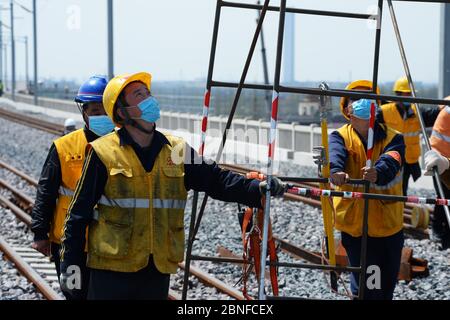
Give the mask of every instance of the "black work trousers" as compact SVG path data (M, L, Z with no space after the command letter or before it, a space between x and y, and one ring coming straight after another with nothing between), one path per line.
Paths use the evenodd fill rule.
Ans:
M164 274L158 271L151 257L150 257L148 266L136 272L129 273L123 272L118 272L96 269L91 269L88 296L88 300L167 300L168 296L170 279L170 274Z
M84 262L81 266L81 270L82 278L81 277L82 285L82 290L74 290L74 295L72 296L68 295L63 292L67 300L86 300L87 298L89 282L90 274L89 275L90 270L86 265L87 254L85 252L83 256ZM57 243L51 242L51 255L52 255L51 259L55 264L56 269L58 278L59 281L60 277L60 250L61 246Z

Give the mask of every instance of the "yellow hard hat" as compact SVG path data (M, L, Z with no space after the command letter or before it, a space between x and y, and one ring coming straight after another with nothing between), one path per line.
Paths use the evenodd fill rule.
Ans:
M344 89L347 90L353 90L360 89L368 91L372 90L373 86L373 85L372 81L366 80L356 80L347 85L348 86ZM348 98L344 97L341 97L340 104L340 108L341 112L348 121L349 119L344 109L347 107L347 102ZM379 93L380 95L380 91L378 86L376 91L378 95Z
M401 77L403 78L399 78L395 83L393 87L393 91L395 92L410 93L411 93L411 91L407 77Z
M115 106L118 98L121 93L126 86L131 83L137 81L144 83L150 91L152 78L151 74L143 72L133 74L126 74L117 76L110 80L107 85L103 94L103 102L104 108L107 114L112 120L116 125L120 127L121 125L117 123L114 116L115 110Z

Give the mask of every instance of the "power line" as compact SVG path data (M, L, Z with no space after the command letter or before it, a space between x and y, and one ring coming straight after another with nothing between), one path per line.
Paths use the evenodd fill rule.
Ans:
M24 10L28 12L29 13L33 13L33 10L29 9L23 5L18 2L19 1L13 0L13 2Z

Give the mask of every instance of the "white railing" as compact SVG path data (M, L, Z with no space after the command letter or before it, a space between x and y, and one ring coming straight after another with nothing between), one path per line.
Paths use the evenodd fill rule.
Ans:
M321 131L319 126L314 124L308 126L304 125L280 123L278 126L277 149L283 150L281 158L301 163L305 161L312 166L311 154L313 147L321 145ZM263 146L267 146L267 142L270 123L266 121L235 118L233 122L228 136L236 141L245 143L248 139L252 143ZM184 131L196 135L200 135L201 122L202 118L201 114L193 114L177 112L161 112L161 118L158 127L173 131ZM208 123L208 137L219 142L226 126L227 118L223 116L210 116ZM45 98L39 98L39 105L43 107L56 109L74 113L78 111L74 102L59 99ZM33 104L33 96L16 94L16 101L29 104ZM423 168L423 153L420 162ZM5 96L10 99L10 94L6 93ZM328 129L330 134L335 129Z

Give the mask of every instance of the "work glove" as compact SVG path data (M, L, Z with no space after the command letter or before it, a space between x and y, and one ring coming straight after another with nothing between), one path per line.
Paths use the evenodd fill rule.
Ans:
M425 168L426 170L425 175L428 176L432 176L433 174L433 168L437 166L438 174L440 175L449 169L449 164L450 166L449 160L438 152L434 150L431 150L425 153Z
M276 177L272 177L270 191L271 189L271 195L275 197L282 197L287 189L287 184L283 182L278 178ZM259 188L261 195L265 195L267 191L267 180L264 181L263 181L259 184Z

